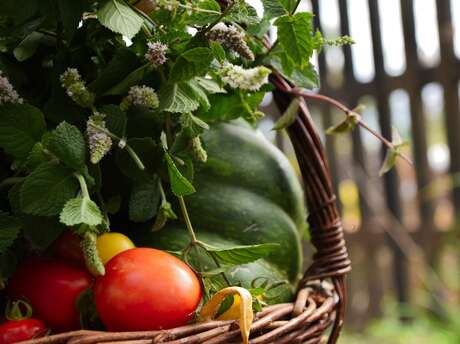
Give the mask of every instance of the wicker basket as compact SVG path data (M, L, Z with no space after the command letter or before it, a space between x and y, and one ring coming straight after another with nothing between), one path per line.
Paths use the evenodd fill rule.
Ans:
M336 205L327 163L322 145L309 113L305 102L301 100L298 117L288 130L292 142L301 168L307 202L310 213L308 220L311 228L312 243L317 250L313 257L313 262L300 282L295 302L275 305L267 307L256 315L252 326L250 344L272 343L323 343L328 333L328 343L336 343L343 324L346 296L344 275L350 271L350 263L344 241L342 224ZM223 344L241 342L238 321L212 321L161 331L133 332L111 332L79 331L64 333L23 342L29 344L55 343L86 344L100 343L137 344L166 343L170 344L189 343ZM275 87L275 100L281 109L286 108L293 97L291 85L279 75L273 75L270 80Z

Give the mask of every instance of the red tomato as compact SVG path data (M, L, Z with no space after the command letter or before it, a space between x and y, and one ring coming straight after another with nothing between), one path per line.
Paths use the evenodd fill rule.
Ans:
M34 315L41 319L55 331L67 331L79 328L79 313L76 306L77 299L81 292L89 288L92 282L92 276L82 268L69 264L38 258L36 258L21 264L12 277L9 282L8 290L11 297L24 299L30 303L34 310Z
M193 314L200 302L202 295L200 282L194 273L187 265L177 258L165 252L149 248L133 248L119 254L110 260L106 266L106 275L97 278L94 289L94 293L97 310L102 321L110 331L132 331L166 329L184 325L192 318Z
M69 262L75 263L82 266L85 266L85 261L80 244L80 237L74 233L68 230L67 230L55 240L51 248L52 251L56 257L63 259Z
M45 335L47 333L47 329L43 322L39 320L35 319L25 319L21 320L10 320L5 323L0 325L0 344L7 344L14 343L35 338Z

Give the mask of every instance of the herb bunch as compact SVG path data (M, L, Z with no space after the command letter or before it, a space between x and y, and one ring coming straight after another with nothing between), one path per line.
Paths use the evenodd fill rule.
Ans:
M309 59L324 44L349 43L347 36L337 41L326 41L312 28L312 14L296 12L299 0L265 0L263 16L258 16L255 9L242 0L215 1L157 0L72 0L31 0L23 2L5 0L0 5L0 145L2 149L0 163L0 274L4 280L14 268L14 263L27 249L44 250L67 226L84 238L109 230L111 222L128 226L139 222L158 230L169 220L181 217L185 222L191 238L190 245L181 253L185 256L195 248L203 250L216 262L218 274L228 255L244 250L249 261L259 258L273 249L273 245L259 245L218 250L197 240L188 217L184 196L194 193L193 172L195 167L207 162L207 153L199 137L215 122L243 118L254 125L263 114L257 110L266 92L271 91L267 77L274 72L279 73L302 89L316 87L319 79ZM278 39L268 49L264 40L272 22L277 27ZM232 260L233 264L249 262Z

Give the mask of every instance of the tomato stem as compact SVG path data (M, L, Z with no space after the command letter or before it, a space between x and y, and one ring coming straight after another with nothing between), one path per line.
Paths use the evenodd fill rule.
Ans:
M196 243L197 241L197 239L192 225L189 217L185 202L183 197L182 196L178 196L179 203L181 208L181 211L183 215L187 230L192 240L192 243Z

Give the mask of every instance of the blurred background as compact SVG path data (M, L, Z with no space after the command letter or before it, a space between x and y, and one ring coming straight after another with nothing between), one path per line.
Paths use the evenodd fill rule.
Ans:
M361 130L338 136L324 136L333 179L344 220L348 244L354 268L349 278L349 299L345 334L340 343L448 343L460 343L460 217L456 216L460 209L460 115L459 106L460 84L460 0L314 0L302 2L301 9L314 12L316 26L327 39L349 34L356 41L356 45L341 47L328 47L314 59L321 75L321 87L317 92L336 98L351 108L363 104L362 116L366 123L390 139L393 126L409 144L404 152L414 160L414 167L399 160L395 168L381 178L378 173L386 152L378 140ZM309 102L311 112L321 132L344 119L344 115L325 104ZM271 131L276 111L269 95L264 102L264 110L269 114L261 126L268 136L294 159L287 137ZM260 1L248 1L261 11Z

